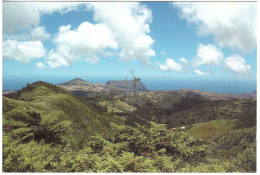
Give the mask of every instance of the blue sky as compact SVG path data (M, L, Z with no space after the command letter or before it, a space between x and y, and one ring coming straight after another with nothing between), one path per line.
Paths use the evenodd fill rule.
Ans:
M256 3L237 2L229 3L174 3L168 2L114 3L57 3L3 2L3 79L12 79L25 77L39 79L66 77L70 78L79 77L131 77L130 69L135 70L135 76L143 78L170 79L178 77L188 78L226 80L256 80L256 59ZM226 13L221 15L223 8Z

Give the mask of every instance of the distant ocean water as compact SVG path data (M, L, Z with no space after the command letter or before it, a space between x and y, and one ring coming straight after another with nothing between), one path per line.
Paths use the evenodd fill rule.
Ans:
M172 90L189 89L193 89L218 93L231 93L235 94L246 93L250 93L257 90L256 80L221 80L203 79L181 78L172 79L152 78L142 78L142 81L148 90ZM3 78L3 90L18 90L27 85L27 83L32 83L40 80L54 84L56 84L68 81L74 79L75 77L43 78L36 77L34 78ZM124 80L124 77L83 77L81 78L91 83L105 83L109 80Z
M156 90L170 90L191 89L196 89L196 90L212 92L219 93L230 93L234 94L249 93L256 91L257 87L256 81L244 80L234 81L236 80L199 80L195 79L195 80L178 79L176 80L143 80L143 83L146 85L147 89Z

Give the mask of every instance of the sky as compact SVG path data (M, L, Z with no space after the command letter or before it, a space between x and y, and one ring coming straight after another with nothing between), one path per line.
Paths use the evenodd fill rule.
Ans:
M136 77L158 79L184 78L197 79L232 80L251 80L256 81L257 63L256 45L257 37L257 8L255 2L105 2L25 2L3 2L2 8L3 12L3 30L2 53L3 79L18 79L22 77L30 78L89 77L130 77L132 69Z

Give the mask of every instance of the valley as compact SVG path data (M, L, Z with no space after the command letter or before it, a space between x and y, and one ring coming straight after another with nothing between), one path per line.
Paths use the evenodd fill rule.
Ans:
M78 78L70 81L55 85L40 81L28 85L20 90L3 93L3 171L8 172L148 172L256 172L256 92L238 95L214 93L188 89L160 91L153 91L147 90L141 80L125 80L116 82L110 81L106 84L94 84Z

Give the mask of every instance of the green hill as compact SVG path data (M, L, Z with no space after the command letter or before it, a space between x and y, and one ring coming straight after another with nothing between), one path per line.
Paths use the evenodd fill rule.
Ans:
M232 120L231 120L225 119L227 120L212 120L212 121L195 124L193 124L191 128L187 131L190 135L197 138L206 139L213 139L222 134L238 128L242 125L242 122L236 119Z
M213 120L222 119L238 119L242 122L243 122L245 127L250 127L255 126L256 122L256 99L237 99L235 100L218 100L210 101L198 105L186 110L171 114L171 116L168 116L167 121L169 127L174 127L182 125L190 125L192 124L205 122Z
M66 127L66 132L62 132L63 136L74 141L75 146L79 146L86 142L90 137L96 133L107 133L109 130L109 122L120 123L120 119L116 117L110 117L101 115L99 112L91 110L83 101L72 95L67 91L63 89L53 85L43 82L38 82L31 84L19 91L18 92L18 100L11 99L3 97L3 111L4 119L7 123L12 124L18 121L28 126L23 128L33 128L38 127L38 130L44 130L45 125L51 124L47 122L66 122L70 124ZM39 122L28 120L26 118L36 119L38 117ZM37 138L34 134L35 139L45 138L45 135ZM40 133L35 134L39 135Z
M3 172L10 172L185 172L256 172L256 99L211 100L192 94L183 96L174 91L144 92L138 92L135 97L130 92L104 94L97 97L95 94L87 99L80 99L66 90L51 84L43 82L37 82L28 85L9 98L3 96ZM125 116L121 118L115 115ZM180 126L186 126L185 130Z

